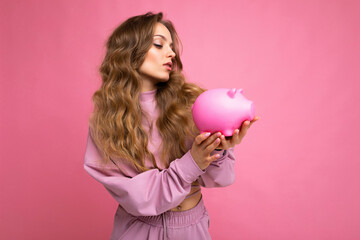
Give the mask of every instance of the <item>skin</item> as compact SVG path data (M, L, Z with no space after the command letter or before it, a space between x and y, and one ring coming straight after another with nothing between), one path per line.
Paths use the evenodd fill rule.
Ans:
M255 116L253 120L249 121L244 121L240 129L236 129L231 137L226 137L223 135L222 134L220 138L221 140L221 144L216 148L227 150L227 149L235 147L235 145L240 144L240 143L245 136L248 130L254 122L258 121L260 118L259 116Z
M191 153L192 157L199 167L199 168L203 170L209 166L211 162L216 160L222 156L215 154L211 156L210 153L216 149L222 149L226 150L233 147L238 144L242 141L251 125L261 117L257 116L251 121L244 121L240 129L234 130L234 134L230 137L226 137L219 132L217 132L211 135L208 133L203 133L197 136L194 141L192 146Z
M155 84L159 82L164 82L169 80L170 72L163 64L168 62L172 62L176 54L174 52L172 48L172 40L171 35L168 29L161 23L157 23L155 26L154 38L152 47L148 51L142 64L139 69L139 72L142 79L143 80L141 92L150 91L156 89Z
M140 75L143 78L141 92L151 91L156 89L156 83L163 81L169 81L170 71L162 64L164 64L173 60L175 56L173 49L171 35L168 29L162 23L157 23L155 26L154 38L152 47L149 50L146 55L143 63L138 70ZM201 134L196 137L191 149L190 152L194 160L197 164L202 171L209 166L211 162L212 162L219 158L218 154L210 155L210 153L216 149L223 149L225 150L233 147L241 142L250 126L260 118L256 117L251 121L245 121L240 128L235 130L233 136L229 137L224 137L220 132L212 134L206 133ZM171 211L183 211L188 210L196 206L201 199L202 195L200 194L195 194L195 195L186 199L179 205L181 209L175 208L171 209ZM197 188L192 188L189 194L191 194L197 190ZM197 185L199 184L196 180L192 185Z

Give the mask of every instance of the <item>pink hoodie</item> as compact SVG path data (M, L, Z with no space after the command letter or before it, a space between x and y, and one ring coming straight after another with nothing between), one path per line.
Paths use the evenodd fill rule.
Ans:
M155 124L158 114L155 98L156 90L141 93L140 100L142 109L146 111L154 122L148 145L148 149L153 153L158 166L164 170L152 169L142 173L138 173L134 168L125 162L114 164L110 166L104 166L99 164L101 157L100 153L93 140L89 130L84 159L84 168L93 178L102 183L118 203L129 213L135 216L151 216L158 215L171 209L179 205L186 197L190 193L191 187L191 183L198 180L202 187L224 187L232 184L235 179L234 169L235 157L232 148L220 152L214 151L211 155L216 152L224 155L210 164L204 171L200 169L192 157L190 151L192 143L189 143L189 151L184 154L181 158L176 159L171 162L169 168L164 168L159 159L160 151L157 149L161 143L161 138ZM143 126L149 132L149 124L143 119ZM146 167L152 167L151 161L146 158Z

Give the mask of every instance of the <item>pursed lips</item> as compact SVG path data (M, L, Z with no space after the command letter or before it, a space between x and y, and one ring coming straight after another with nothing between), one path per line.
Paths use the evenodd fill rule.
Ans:
M169 62L162 65L164 66L171 70L172 68L172 64L173 63Z

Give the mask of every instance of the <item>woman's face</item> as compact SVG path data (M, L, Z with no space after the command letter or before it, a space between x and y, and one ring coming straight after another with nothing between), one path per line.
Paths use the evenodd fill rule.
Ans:
M175 54L173 50L173 46L170 32L162 23L156 23L155 30L153 38L153 44L147 53L144 61L140 67L139 72L142 78L146 83L148 85L154 86L157 82L162 81L168 81L170 73L172 69L172 65L170 66L166 65L167 63L171 64L172 60L175 56Z

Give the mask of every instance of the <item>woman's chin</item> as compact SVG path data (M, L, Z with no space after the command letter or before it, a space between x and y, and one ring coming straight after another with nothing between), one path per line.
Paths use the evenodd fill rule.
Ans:
M165 76L165 77L158 78L158 81L161 82L167 82L168 81L170 77L169 76Z

